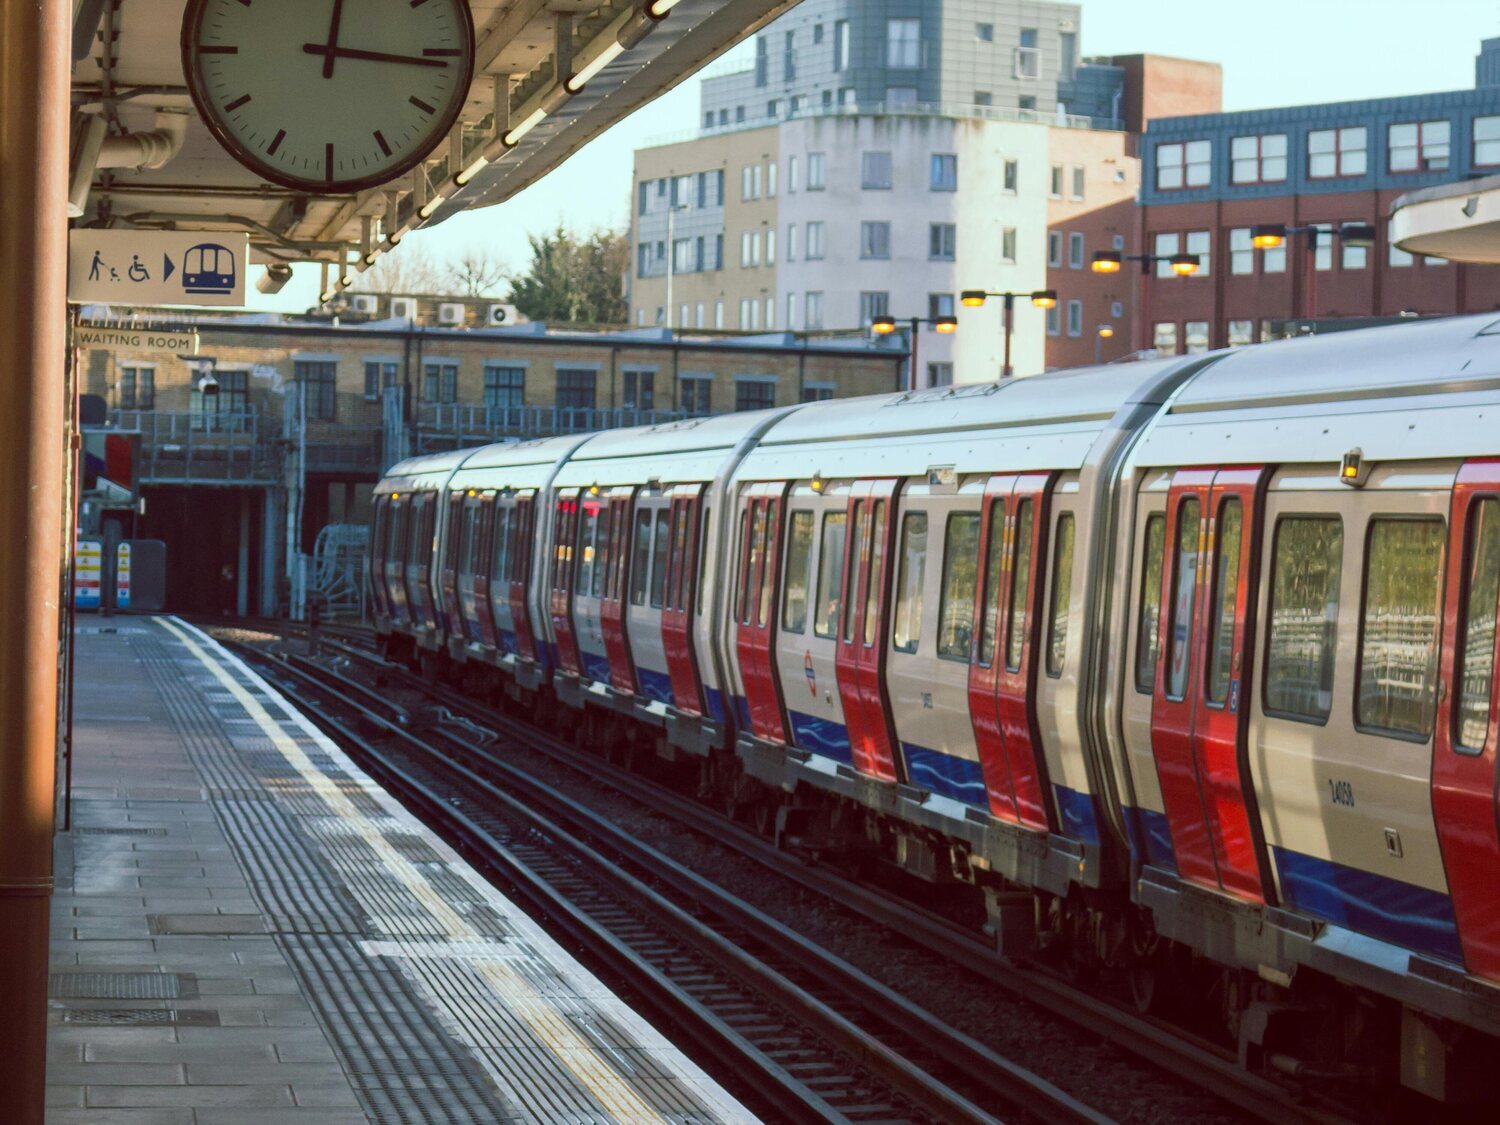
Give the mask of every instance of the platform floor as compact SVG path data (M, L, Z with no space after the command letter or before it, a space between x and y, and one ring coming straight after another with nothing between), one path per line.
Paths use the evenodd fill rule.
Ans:
M243 663L191 626L172 618L93 618L80 623L75 716L74 832L60 838L53 921L48 1122L52 1125L252 1125L453 1122L751 1122L752 1116L381 789Z

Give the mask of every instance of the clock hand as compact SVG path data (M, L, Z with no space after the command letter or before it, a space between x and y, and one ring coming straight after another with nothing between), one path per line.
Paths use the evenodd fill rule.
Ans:
M413 56L406 56L380 52L338 47L312 43L304 43L303 48L305 53L325 56L324 73L327 75L335 57L389 62L428 67L446 68L448 64L445 60Z
M327 53L324 58L323 69L323 75L324 79L333 77L335 55L341 18L342 0L333 0L333 4L331 20L327 43Z

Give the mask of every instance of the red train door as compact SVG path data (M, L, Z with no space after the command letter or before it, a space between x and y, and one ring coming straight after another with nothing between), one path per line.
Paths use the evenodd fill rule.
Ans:
M889 559L893 556L896 521L893 514L896 480L856 481L850 492L844 566L843 602L836 654L836 671L854 767L866 774L885 781L901 781L883 671L890 612Z
M557 646L558 662L563 671L576 675L581 674L581 659L573 626L572 599L576 569L576 545L579 510L578 490L572 489L560 495L555 510L553 545L553 561L549 603L550 617Z
M517 652L521 658L535 661L536 650L527 601L527 591L531 576L535 519L534 493L518 497L508 532L512 539L507 553L509 572L507 576L508 592Z
M1500 606L1500 459L1467 462L1457 475L1451 505L1440 682L1450 689L1439 694L1432 776L1434 814L1466 969L1477 975L1500 980L1500 810L1497 806L1497 716L1494 686L1497 650L1496 616Z
M697 573L698 523L700 516L702 485L680 486L671 502L669 566L662 621L663 642L668 668L674 705L681 713L703 715L702 696L692 634L692 612Z
M1173 565L1163 568L1163 605L1168 607L1152 711L1152 745L1180 872L1188 879L1254 901L1267 902L1265 851L1248 768L1245 703L1250 697L1260 518L1267 469L1258 466L1219 470L1205 469L1178 470L1169 493L1167 534Z
M1048 776L1037 725L1034 691L1039 598L1044 559L1051 474L999 475L987 482L981 526L982 569L976 592L977 647L972 655L969 688L971 717L991 811L1001 819L1042 830L1051 828Z
M779 585L782 502L787 485L779 483L752 488L743 516L740 582L737 594L737 653L745 689L748 724L754 736L780 744L787 741L773 647L776 624L774 606Z
M601 622L612 686L621 692L635 694L636 681L626 625L626 576L631 547L631 528L636 490L628 489L609 498L604 518L608 519L607 555L601 606Z

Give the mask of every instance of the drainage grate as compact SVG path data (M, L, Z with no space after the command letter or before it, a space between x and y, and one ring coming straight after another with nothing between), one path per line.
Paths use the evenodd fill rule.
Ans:
M79 827L71 830L76 835L113 836L139 836L162 837L168 834L167 830L163 828L120 828L98 827Z
M198 996L196 977L190 974L80 972L76 973L56 973L49 976L49 996L59 999L137 999L141 1000L192 999Z
M102 1026L171 1026L216 1027L221 1025L218 1011L195 1010L119 1008L115 1009L70 1009L63 1013L62 1022L70 1024Z

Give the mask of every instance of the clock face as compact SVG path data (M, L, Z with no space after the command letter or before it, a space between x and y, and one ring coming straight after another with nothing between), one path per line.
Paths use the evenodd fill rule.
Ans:
M447 135L467 95L473 66L474 36L467 0L190 0L184 19L182 43L185 74L196 108L216 137L243 165L272 182L314 193L342 192L385 184L413 167Z

